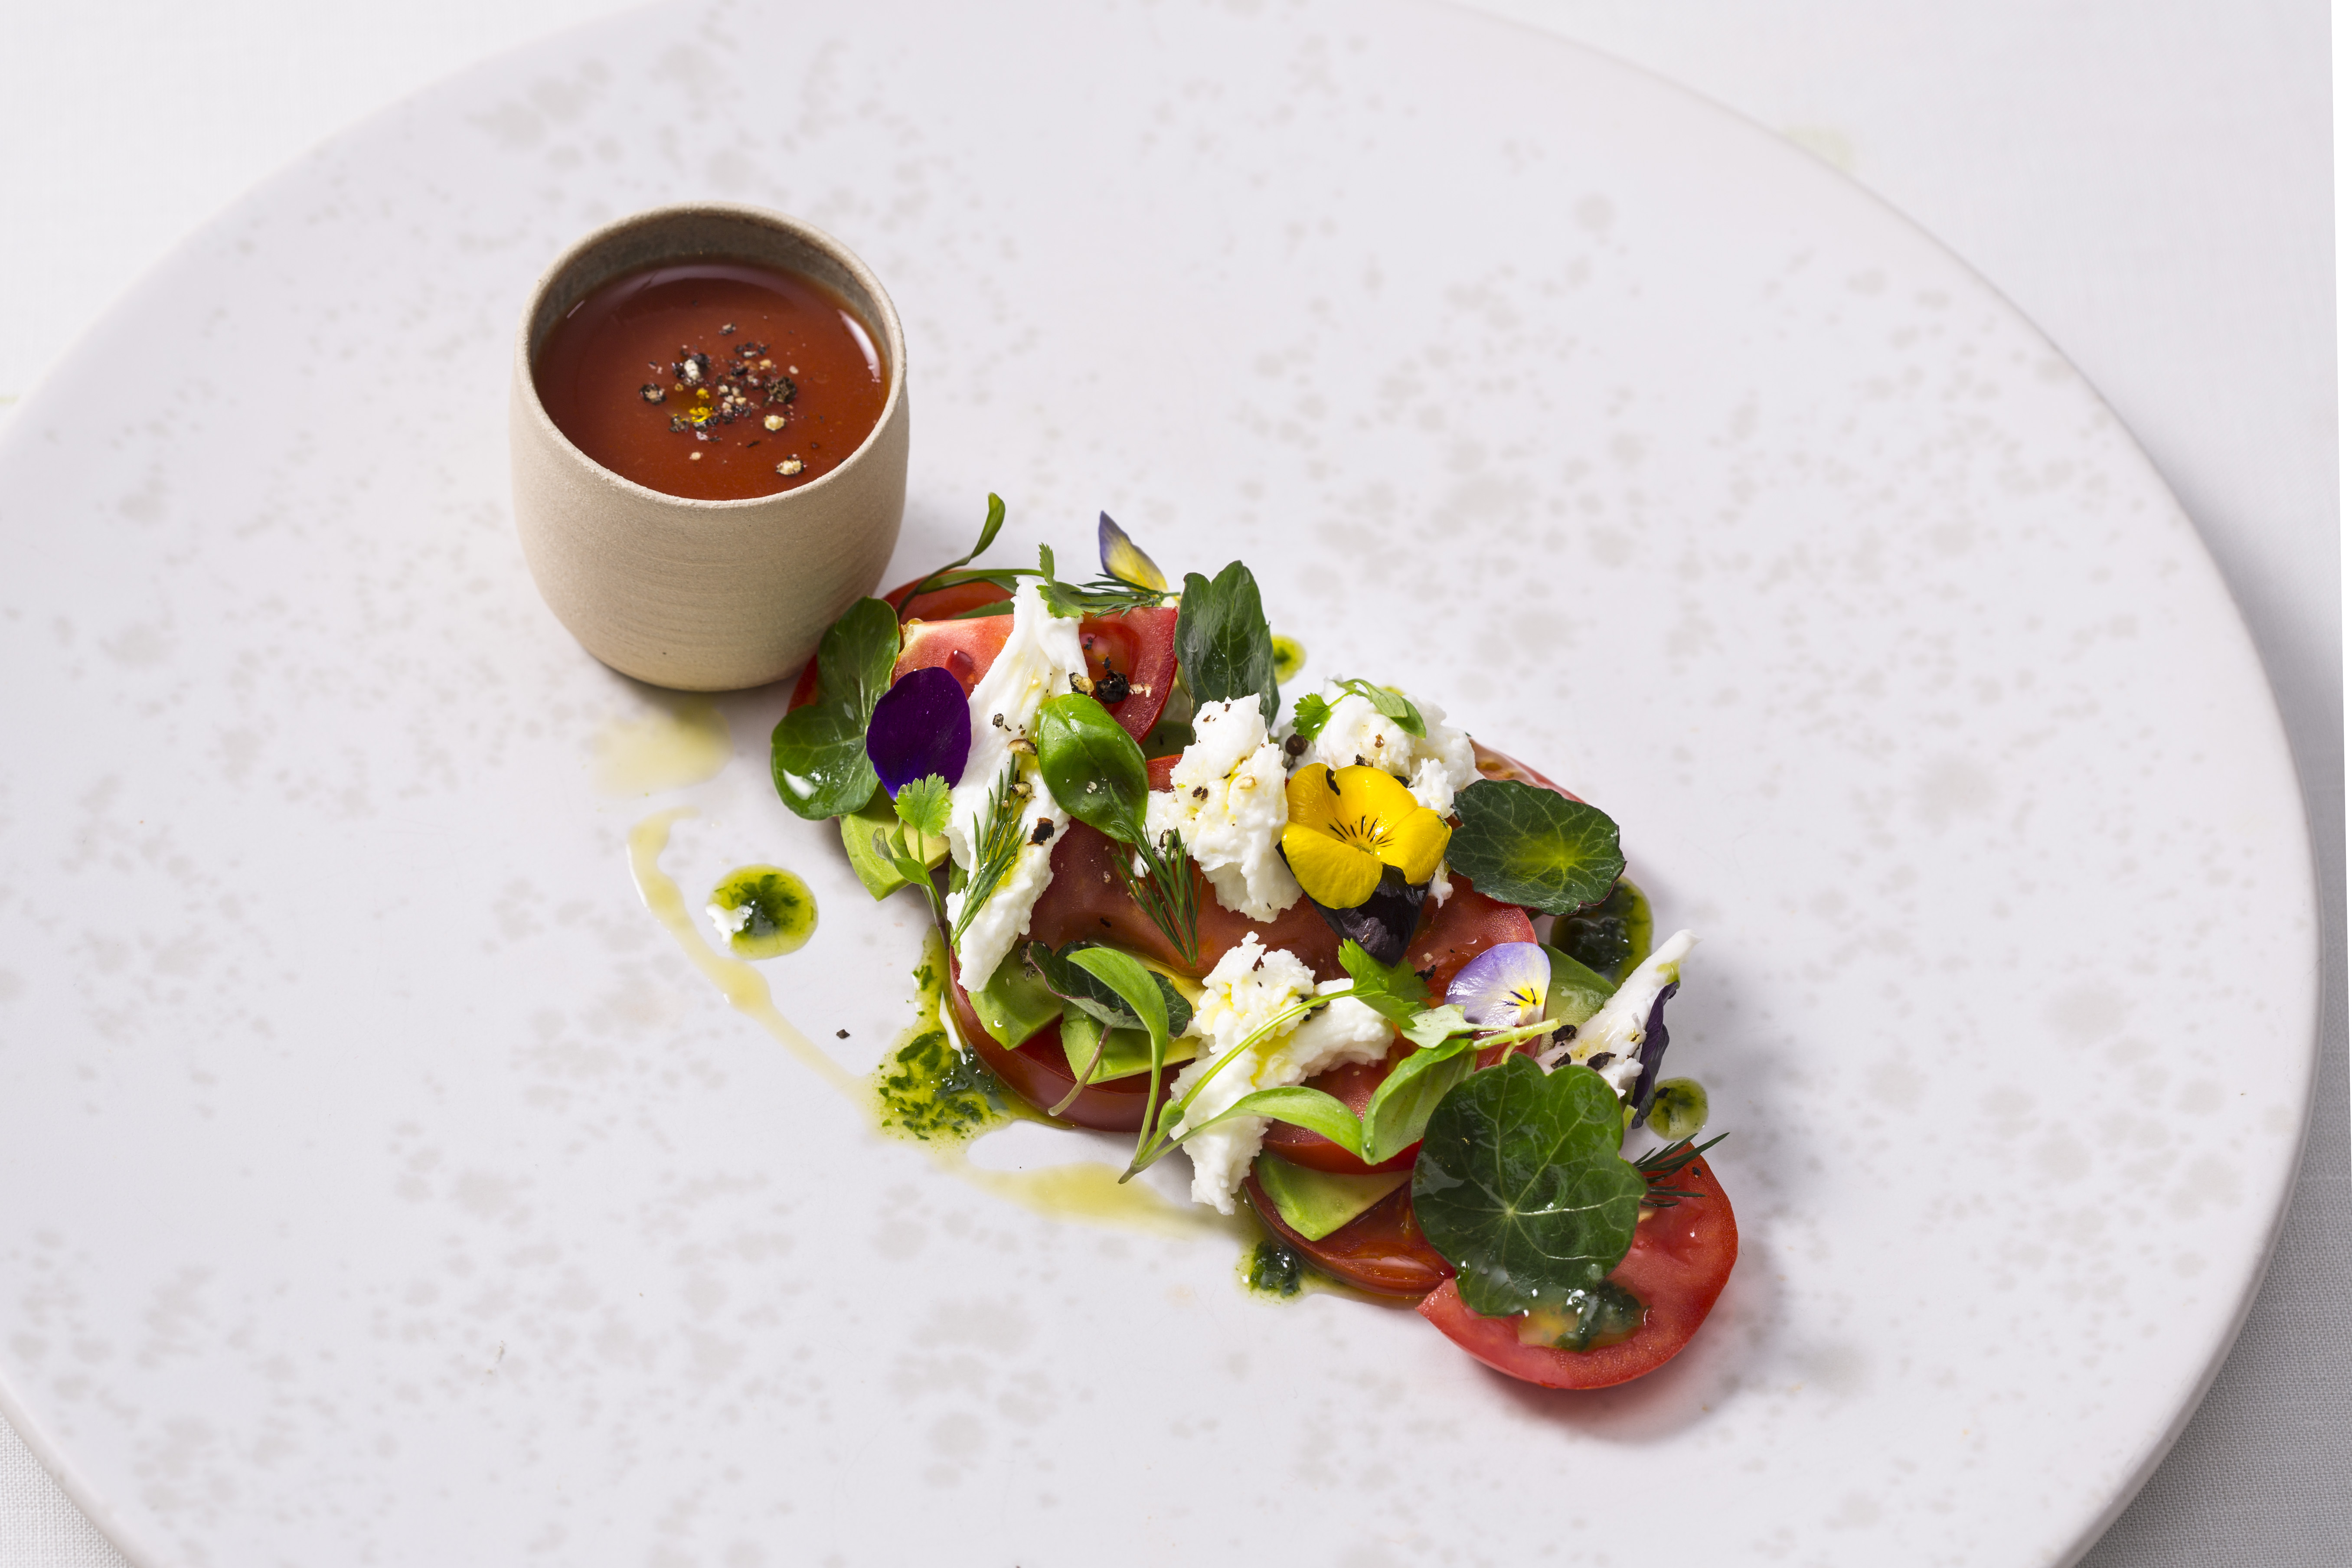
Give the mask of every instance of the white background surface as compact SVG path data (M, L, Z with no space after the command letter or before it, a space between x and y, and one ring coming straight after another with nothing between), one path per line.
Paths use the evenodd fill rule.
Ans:
M1797 0L1771 7L1519 0L1492 6L1652 68L1803 142L1923 224L2018 301L2115 405L2180 495L2247 613L2284 710L2311 804L2330 930L2326 1053L2302 1196L2248 1331L2179 1449L2090 1561L2099 1564L2352 1560L2352 1507L2345 1494L2352 1394L2340 1303L2352 1293L2352 1236L2345 1151L2340 711L2326 13L2320 4L1925 4L1911 0ZM10 124L0 159L0 397L26 394L84 327L182 235L315 142L416 88L542 31L613 8L549 0L436 1L367 10L255 0L198 11L139 4L68 14L13 2L0 15L0 99ZM0 1565L79 1563L112 1559L11 1439L0 1435Z

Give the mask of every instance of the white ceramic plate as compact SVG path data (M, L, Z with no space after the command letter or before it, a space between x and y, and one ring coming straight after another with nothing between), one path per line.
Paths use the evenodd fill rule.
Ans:
M1802 154L1629 69L1499 25L1404 5L960 6L908 1L848 7L667 6L517 56L368 125L258 193L135 292L11 424L0 477L0 1382L9 1416L141 1564L370 1563L1786 1562L2023 1564L2061 1562L2098 1531L2191 1407L2255 1284L2295 1153L2314 1039L2313 906L2298 793L2256 659L2198 542L2125 432L2047 344L1954 259ZM1006 559L1040 536L1081 559L1099 506L1178 569L1247 556L1312 670L1401 679L1612 810L1665 920L1706 934L1675 1012L1675 1066L1710 1083L1743 1258L1704 1336L1663 1374L1606 1396L1552 1396L1486 1374L1414 1318L1329 1295L1270 1305L1237 1288L1231 1234L1048 1217L889 1142L710 983L639 900L625 847L634 825L685 805L660 864L692 900L735 863L781 861L817 888L817 938L763 970L782 1014L856 1071L908 1021L917 910L873 906L763 777L778 690L724 700L717 721L610 676L564 637L528 584L508 519L501 398L509 331L538 268L574 235L633 207L707 194L775 205L836 231L888 279L909 327L916 443L901 576L964 547L989 489L1013 501ZM1102 1156L1040 1131L982 1142L982 1167Z

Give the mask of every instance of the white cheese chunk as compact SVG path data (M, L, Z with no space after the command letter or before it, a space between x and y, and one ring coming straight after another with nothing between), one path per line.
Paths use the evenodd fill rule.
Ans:
M1255 921L1268 921L1297 902L1302 891L1278 851L1287 816L1282 750L1269 735L1256 697L1202 704L1193 717L1196 738L1174 764L1171 791L1151 793L1147 804L1146 827L1155 841L1170 828L1177 832L1187 852L1207 876L1222 905Z
M1014 793L1023 793L1021 842L1007 875L988 895L957 943L959 965L971 984L983 984L1029 927L1034 904L1051 879L1051 857L1069 821L1043 784L1033 751L1016 750L1015 741L1029 744L1038 710L1048 697L1074 690L1070 677L1087 672L1076 621L1053 616L1034 583L1024 581L1013 595L1013 627L1004 645L969 698L971 745L962 777L950 792L950 851L956 864L970 875L979 857L990 817L992 793L1011 770ZM961 919L966 892L949 894L946 907L951 926ZM1050 829L1040 841L1041 825Z
M1380 713L1365 697L1328 684L1322 695L1331 707L1328 719L1303 761L1319 762L1335 770L1350 765L1376 765L1404 782L1420 804L1444 816L1451 814L1455 795L1478 777L1474 749L1468 735L1444 722L1444 710L1433 701L1410 697L1423 721L1426 735L1415 737Z
M1192 1197L1225 1215L1234 1213L1235 1194L1260 1148L1267 1120L1245 1115L1187 1136L1182 1129L1204 1123L1253 1090L1296 1084L1342 1063L1377 1061L1386 1055L1393 1039L1390 1024L1376 1012L1354 998L1340 998L1240 1055L1210 1076L1221 1057L1308 994L1345 989L1345 979L1317 985L1307 966L1286 950L1265 950L1253 932L1223 957L1205 978L1189 1033L1203 1038L1201 1055L1177 1077L1173 1092L1179 1100L1206 1080L1177 1131L1193 1166Z
M1561 1059L1586 1065L1605 1052L1611 1058L1596 1068L1622 1099L1631 1094L1642 1073L1641 1054L1651 1013L1661 992L1678 982L1680 965L1698 941L1693 931L1683 929L1666 940L1628 976L1568 1043L1549 1047L1536 1058L1548 1068Z

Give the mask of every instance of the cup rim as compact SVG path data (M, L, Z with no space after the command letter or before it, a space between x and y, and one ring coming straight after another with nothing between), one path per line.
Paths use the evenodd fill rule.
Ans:
M641 209L607 222L571 244L545 267L528 295L515 337L514 363L518 387L527 395L529 410L541 435L603 482L630 493L697 512L727 513L778 505L820 491L849 473L882 437L903 405L907 376L904 331L894 302L873 270L855 252L825 230L784 213L750 204L695 200ZM666 219L708 216L735 218L781 230L837 261L875 302L880 320L876 323L889 356L890 386L881 411L862 442L835 467L809 484L762 496L718 499L680 497L634 480L600 463L578 447L548 414L537 389L531 353L531 326L555 279L580 257L619 236Z

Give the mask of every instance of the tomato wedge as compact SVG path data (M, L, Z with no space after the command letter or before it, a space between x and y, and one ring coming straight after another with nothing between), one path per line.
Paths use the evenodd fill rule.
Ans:
M1703 1158L1678 1172L1669 1184L1700 1194L1678 1199L1672 1208L1645 1210L1629 1253L1609 1278L1645 1303L1643 1324L1632 1337L1614 1344L1580 1352L1520 1342L1517 1318L1486 1318L1470 1310L1449 1279L1423 1300L1418 1310L1458 1346L1488 1366L1517 1378L1550 1388L1597 1389L1622 1384L1654 1370L1683 1350L1712 1309L1737 1259L1738 1237L1731 1205Z
M949 992L952 1014L960 1037L1011 1089L1041 1113L1060 1103L1076 1081L1060 1041L1058 1024L1045 1026L1015 1049L1007 1050L988 1033L972 1009L951 955ZM1090 1084L1060 1115L1059 1120L1097 1131L1133 1132L1140 1129L1150 1089L1149 1073ZM1179 1069L1171 1067L1163 1074L1160 1097L1165 1101Z
M1127 683L1128 696L1105 706L1139 743L1158 721L1174 685L1177 667L1174 638L1178 610L1163 607L1144 607L1105 617L1088 617L1080 623L1080 638L1093 679L1100 683L1114 673Z
M1012 628L1009 616L958 619L961 613L1011 598L1009 592L988 582L962 583L908 598L917 582L908 582L884 597L897 608L907 628L892 681L919 668L947 667L969 695L1002 649ZM1177 610L1148 606L1109 616L1084 618L1078 626L1091 679L1100 683L1114 673L1126 683L1127 695L1105 706L1139 742L1159 721L1176 680L1175 631ZM817 662L813 658L799 677L788 706L795 710L814 700L818 691Z
M1266 1228L1324 1272L1369 1292L1404 1299L1423 1299L1441 1287L1450 1289L1454 1270L1423 1237L1412 1214L1409 1183L1321 1240L1309 1241L1286 1225L1253 1172L1244 1182L1244 1194Z

